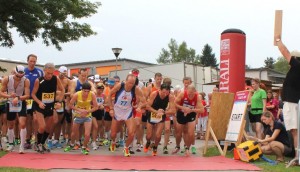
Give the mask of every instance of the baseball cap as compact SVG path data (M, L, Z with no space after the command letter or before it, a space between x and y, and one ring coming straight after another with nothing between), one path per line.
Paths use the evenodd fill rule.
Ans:
M16 73L23 74L25 73L25 67L21 65L17 65L15 69Z
M58 70L60 73L64 73L67 72L67 67L63 66L60 66Z
M114 80L110 80L110 78L107 82L108 85L115 85L115 81Z
M94 77L94 82L100 82L100 77L97 73Z
M139 76L139 70L135 68L133 69L132 69L130 73L137 77Z
M96 88L99 89L104 89L104 87L103 83L98 83Z

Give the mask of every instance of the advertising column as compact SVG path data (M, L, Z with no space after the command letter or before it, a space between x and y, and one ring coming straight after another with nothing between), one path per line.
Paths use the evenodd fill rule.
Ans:
M228 29L223 31L221 35L220 52L220 79L219 88L220 92L229 92L234 93L244 90L245 80L245 64L246 42L246 37L245 33L241 30L237 29Z

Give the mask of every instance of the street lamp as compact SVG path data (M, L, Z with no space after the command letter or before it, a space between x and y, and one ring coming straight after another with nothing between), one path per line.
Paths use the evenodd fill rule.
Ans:
M112 48L112 50L116 58L116 62L115 75L117 75L117 61L118 57L122 50L122 48Z

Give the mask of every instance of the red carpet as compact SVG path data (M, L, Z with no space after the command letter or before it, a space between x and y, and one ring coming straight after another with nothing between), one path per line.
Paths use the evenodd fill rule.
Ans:
M15 153L10 153L0 158L0 166L11 167L19 167L37 169L90 169L131 170L180 170L184 171L191 170L248 170L255 171L260 169L254 165L234 160L220 156L207 158L205 157L187 157L175 155L165 156L134 156L130 157L116 156L87 155L75 154L56 154L52 153L48 154L28 153L22 155Z

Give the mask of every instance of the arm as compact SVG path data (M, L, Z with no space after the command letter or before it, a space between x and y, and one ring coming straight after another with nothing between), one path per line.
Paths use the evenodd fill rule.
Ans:
M96 93L96 90L94 85L91 81L87 81L90 83L91 87L91 91L94 93Z
M63 86L60 80L58 78L57 81L57 90L60 91L58 95L57 96L58 101L57 99L57 101L62 102L62 99L63 101L65 91Z
M112 95L114 95L121 87L121 83L120 83L116 85L111 89L107 98L107 104L110 108L110 110L113 110L114 103L112 101Z
M175 102L175 106L179 109L183 110L185 108L183 106L179 105L181 101L182 97L183 99L184 93L185 92L180 92L180 94L176 97Z
M75 93L76 84L77 80L72 80L71 83L69 91L70 91L70 97L72 97Z
M137 108L138 110L142 110L141 109L146 107L147 105L147 103L143 93L141 89L137 87L135 87L135 92L137 99L139 103L138 102L139 106Z
M286 59L289 63L290 62L291 56L291 55L289 51L286 46L285 46L281 40L280 36L276 36L276 40L278 48L281 53Z
M72 97L69 103L69 108L76 111L77 110L81 111L80 110L80 109L75 107L75 103L77 99L78 95L76 92Z
M29 99L30 95L30 81L27 79L26 78L24 85L24 95L22 96L20 96L20 100L24 100Z
M167 116L172 115L176 113L176 109L174 101L175 101L175 98L173 94L170 94L169 97L169 103L168 108L165 112L165 113Z
M193 111L191 112L196 112L198 114L199 113L203 113L204 111L204 106L202 104L201 98L199 95L197 98L197 104L195 108L191 110Z
M152 109L153 102L158 93L156 91L152 93L151 93L149 98L147 102L147 110L148 110L154 113L158 113L158 111L153 108Z
M4 98L12 98L12 95L9 95L7 92L8 77L5 77L2 81L2 87L0 91L0 96Z
M45 104L40 100L36 97L36 94L39 88L39 79L37 78L34 83L34 85L31 95L32 99L38 104L41 109L44 109L45 108Z
M258 139L258 142L262 143L274 141L278 136L281 130L279 129L275 129L272 135L273 136L266 135L266 138L262 140Z
M65 96L70 96L71 95L71 91L73 82L69 79L67 79L67 88L68 92L65 92Z
M98 110L98 104L97 103L96 96L92 91L92 109L89 110L89 113L91 113L97 110Z
M262 99L263 103L263 112L267 111L266 110L266 99Z

